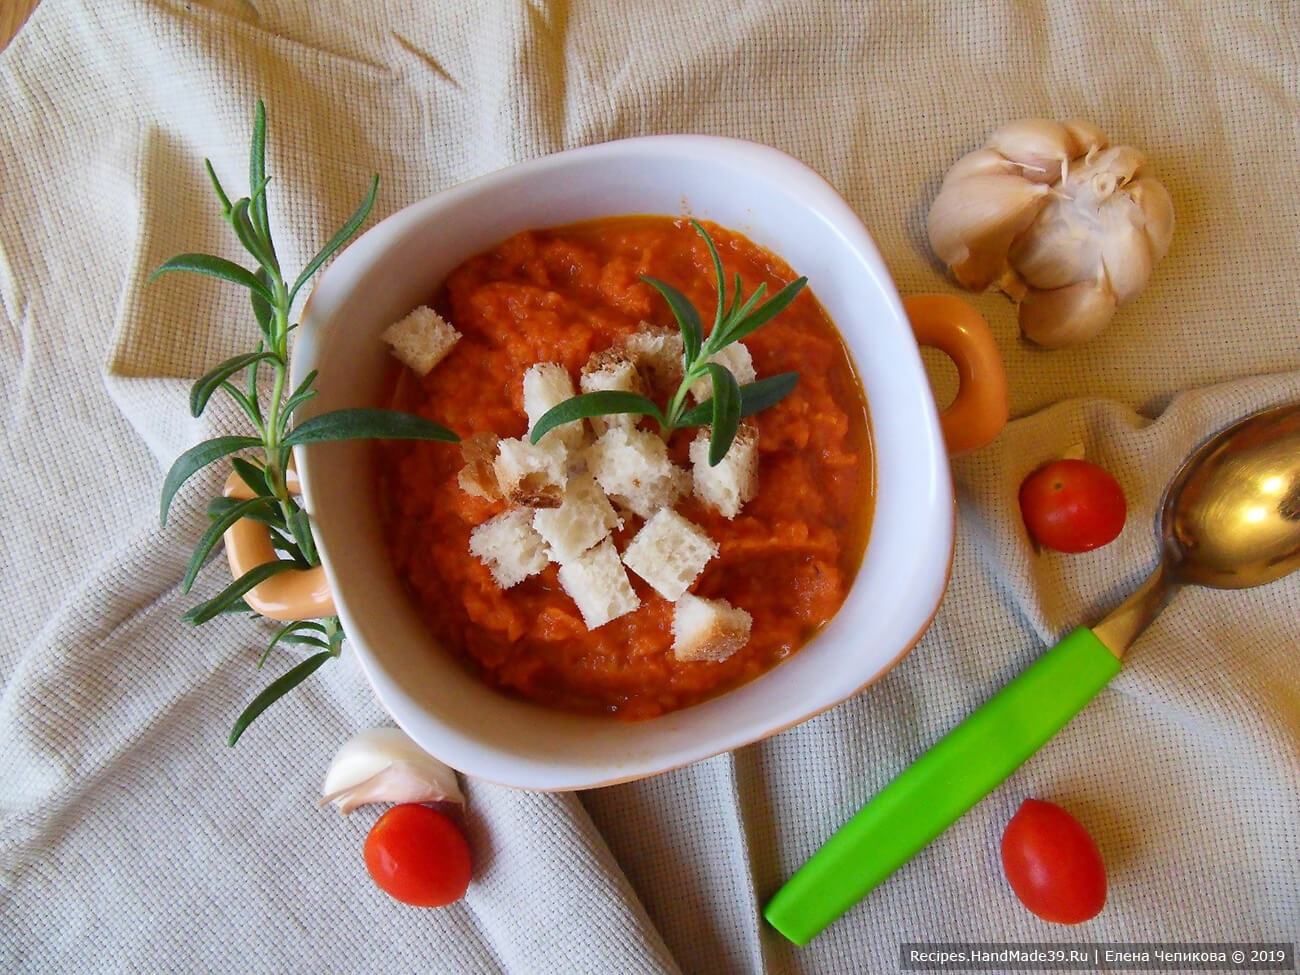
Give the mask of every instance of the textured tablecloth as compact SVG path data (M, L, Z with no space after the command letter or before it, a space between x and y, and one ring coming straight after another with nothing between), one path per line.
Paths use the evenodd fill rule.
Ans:
M1296 243L1300 229L1300 8L1290 3L733 2L309 2L305 0L44 0L0 59L0 498L0 969L45 971L846 972L894 970L900 941L1300 939L1300 576L1244 593L1185 590L1140 640L1113 685L1006 784L808 948L795 949L760 923L758 907L853 809L1070 627L1106 612L1154 566L1153 505L1179 457L1209 432L1247 411L1300 396ZM186 380L248 345L254 330L235 291L198 278L145 282L150 268L182 250L232 248L201 169L205 154L232 186L242 186L253 103L261 95L270 115L271 218L285 263L297 267L352 209L372 172L382 174L376 216L482 172L562 148L644 133L703 131L771 143L819 169L863 215L903 291L954 291L924 244L923 217L946 166L1009 118L1084 116L1148 152L1178 211L1173 247L1147 293L1091 344L1049 354L1018 341L1012 306L996 295L977 296L1006 358L1016 419L994 445L954 463L960 514L953 582L933 627L902 665L854 700L764 743L647 781L576 795L539 795L468 783L477 877L464 901L441 912L406 909L367 882L359 851L375 808L344 818L313 804L325 764L343 738L384 718L349 654L261 718L233 751L223 743L232 719L266 679L252 667L266 633L242 617L190 629L177 585L218 471L188 486L166 531L156 525L161 468L192 441L235 425L229 413L189 419ZM1051 926L1024 911L1002 880L996 844L1010 813L1029 794L1065 803L1094 834L1110 871L1110 901L1099 918L1073 930ZM1077 444L1120 477L1132 509L1119 541L1088 556L1033 555L1014 509L1015 485L1036 464Z

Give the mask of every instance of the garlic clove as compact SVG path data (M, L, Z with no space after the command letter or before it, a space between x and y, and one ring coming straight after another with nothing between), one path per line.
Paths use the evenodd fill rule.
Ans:
M975 175L944 185L931 207L927 219L927 229L932 248L963 286L973 290L981 290L997 279L1006 268L1006 256L1013 239L1031 224L1050 191L1048 186L1010 175Z
M1095 280L1101 256L1096 215L1081 211L1066 197L1057 195L1049 199L1031 226L1015 240L1009 251L1009 262L1028 286L1039 290L1053 290L1086 280Z
M1109 139L1100 128L1091 122L1081 119L1067 119L1061 123L1066 130L1071 142L1071 157L1090 157L1098 151L1109 147Z
M962 180L970 176L1003 175L1019 176L1022 170L1014 163L992 149L984 148L969 153L957 160L945 176L942 185L947 186L950 182Z
M1142 228L1144 220L1140 209L1132 199L1125 195L1111 199L1102 210L1099 236L1102 264L1118 305L1123 305L1133 300L1141 293L1149 279L1153 265L1150 245Z
M334 801L345 816L360 806L372 803L410 803L414 802L463 801L458 789L455 796L445 794L444 790L432 789L423 769L410 762L397 761L364 780L325 794L319 802L321 806Z
M384 727L362 731L343 744L335 755L326 773L320 805L335 803L345 815L361 805L380 802L398 803L451 801L463 804L465 800L454 770L430 756L398 728Z
M1025 178L1042 183L1052 183L1064 177L1071 154L1071 135L1061 123L1044 119L1021 119L1002 126L989 137L988 146L1024 168Z
M1020 304L1019 319L1022 331L1027 339L1045 348L1056 349L1080 343L1094 336L1103 329L1113 316L1116 306L1115 297L1104 280L1078 282L1067 287L1043 291L1031 289Z
M1150 176L1144 176L1131 183L1127 192L1143 213L1143 228L1150 245L1153 260L1157 262L1163 259L1169 248L1174 227L1174 213L1172 199L1162 183Z

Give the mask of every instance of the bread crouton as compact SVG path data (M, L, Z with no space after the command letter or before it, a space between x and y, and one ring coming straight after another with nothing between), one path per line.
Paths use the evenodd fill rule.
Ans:
M523 378L523 400L529 423L530 432L541 417L549 410L575 395L573 383L566 369L558 363L535 363L527 369ZM569 450L580 448L585 438L585 421L580 419L562 425L549 432L542 438L543 442L558 438Z
M738 384L743 385L754 382L757 377L750 352L743 342L738 341L727 346L710 356L708 361L717 363L725 367L733 374ZM713 397L713 385L711 376L706 375L692 383L689 391L697 402L703 402Z
M592 630L637 608L641 602L631 586L612 540L606 539L601 543L561 566L558 573L560 583L576 604L587 627Z
M616 345L593 355L583 367L579 385L584 393L603 391L619 391L647 395L647 386L630 352ZM594 432L598 437L613 426L630 430L636 426L639 418L634 413L589 417Z
M503 496L512 503L537 508L560 507L567 478L566 452L562 443L555 441L534 445L526 440L512 438L500 440L494 470Z
M668 601L677 601L718 551L718 546L706 532L670 508L663 508L648 520L626 548L623 557L624 564L648 583Z
M684 661L704 661L719 662L728 658L748 642L752 626L752 616L745 610L732 606L724 600L708 600L688 594L682 596L675 606L672 628L674 639L672 647L675 658Z
M590 474L582 474L568 478L561 507L535 511L533 526L550 548L553 560L563 563L570 562L609 535L612 529L622 524L605 494Z
M508 589L546 567L549 561L543 540L532 527L532 512L524 508L513 508L479 525L470 534L469 551L488 567L494 579L502 589Z
M458 485L468 494L490 500L499 500L503 496L497 478L494 465L499 439L494 433L482 432L463 439L460 446L464 466L458 474Z
M382 337L391 347L394 355L408 367L421 376L426 376L445 356L461 337L459 332L428 306L420 306L402 319L390 325L383 333Z
M621 343L638 367L647 383L649 396L658 402L663 402L675 394L682 380L684 351L680 331L658 328L643 322L641 330L625 338Z
M743 506L757 494L759 456L757 447L758 437L756 428L750 423L742 423L730 448L718 465L709 467L709 429L701 430L691 444L689 452L693 471L694 495L728 519L735 518Z
M611 499L646 519L662 508L671 507L688 487L687 474L669 459L664 441L653 433L638 429L626 430L616 427L606 431L586 451L588 469Z

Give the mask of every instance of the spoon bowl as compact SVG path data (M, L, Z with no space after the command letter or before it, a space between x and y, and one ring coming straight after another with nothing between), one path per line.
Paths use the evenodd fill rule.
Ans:
M1171 481L1162 503L1159 529L1165 562L1173 581L1223 589L1247 588L1272 582L1300 568L1300 405L1286 405L1251 415L1206 441L1191 455Z

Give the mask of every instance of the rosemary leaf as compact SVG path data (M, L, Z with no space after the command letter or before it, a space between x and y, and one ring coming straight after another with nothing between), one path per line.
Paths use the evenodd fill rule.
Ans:
M294 540L284 533L288 530L284 527L282 518L269 528L273 549L287 556L294 561L298 568L311 568Z
M287 430L295 410L308 400L317 395L317 391L310 388L318 374L318 370L312 370L293 393L285 401L282 407L280 418L281 435Z
M678 323L682 336L686 363L692 362L698 357L703 340L702 325L699 313L684 294L667 283L651 277L642 275L641 280L658 290L670 306Z
M764 304L751 312L745 317L731 324L725 332L719 347L738 341L768 322L787 307L807 283L807 277L800 277L784 287Z
M279 573L299 567L294 561L278 560L261 564L246 572L211 599L192 608L181 617L197 626L204 623L227 611L229 607L257 585Z
M223 213L223 217L228 216L231 210L231 203L218 178L210 161L205 158L204 162L206 171L217 195L222 205Z
M330 650L330 645L326 640L316 637L295 634L284 637L281 642L286 644L290 644L308 646L324 650Z
M260 428L261 422L261 416L255 400L250 398L239 390L229 381L222 381L220 386L236 403L250 419L256 427Z
M268 273L279 274L275 257L269 250L266 243L256 231L249 215L249 208L252 201L248 198L242 198L234 203L229 219L238 239L251 256L256 260L261 267L267 269Z
M304 509L298 508L288 521L288 526L303 560L310 566L315 566L319 563L309 523L309 516Z
M282 434L291 422L294 411L304 403L317 395L318 391L313 389L306 389L299 393L295 394L283 404L280 422Z
M163 263L150 276L151 281L165 273L179 271L199 273L231 282L246 288L268 301L274 301L273 297L266 285L249 270L231 261L216 256L198 253L190 253L176 256Z
M556 427L572 421L598 415L631 414L650 415L662 425L666 422L658 406L651 400L639 394L614 390L605 390L578 395L558 404L543 414L534 426L530 436L531 442L535 444L547 433Z
M713 467L719 464L729 449L737 433L740 416L740 389L734 375L719 363L706 363L705 369L712 379L714 394L712 398L712 422L709 451L709 466Z
M753 415L774 405L786 397L796 386L799 376L798 372L787 372L774 375L739 387L740 393L740 414L741 418ZM685 427L703 425L711 422L713 411L712 398L709 398L683 414L678 424Z
M459 438L455 433L438 424L418 416L378 408L358 408L333 411L316 416L300 424L281 441L285 447L314 443L356 439L413 439L458 442Z
M730 321L739 321L744 319L766 292L766 282L761 282L749 299L738 308L734 308L728 317ZM725 328L719 332L718 338L719 346L727 344L735 340L725 337L727 329Z
M267 479L265 470L260 464L256 464L243 458L232 458L231 463L233 468L243 481L250 491L257 495L270 498L274 496Z
M258 499L266 503L266 508L252 508L242 516L269 527L282 526L283 520L278 510L274 505L274 497L264 496ZM222 496L213 498L209 502L207 508L207 514L210 519L215 519L221 517L228 511L236 506L245 503L237 499Z
M257 669L261 669L275 646L282 642L290 643L309 638L294 636L301 630L313 630L322 634L326 632L325 627L318 621L300 620L288 623L275 634L262 654L256 664ZM328 649L328 644L317 640L315 645Z
M379 181L377 174L372 181L368 194L356 211L348 221L315 256L296 280L289 292L287 304L291 306L299 290L312 276L327 259L352 236L364 221L373 205Z
M726 281L722 263L719 253L711 237L699 222L693 219L689 222L705 241L714 266L718 299L713 332L717 332L723 323L726 306ZM696 357L688 356L688 363Z
M202 442L189 449L179 456L167 473L162 490L160 508L160 521L165 526L170 505L177 491L188 479L208 464L239 450L261 445L262 439L246 436L224 436Z
M741 289L740 272L736 271L736 290L732 292L732 307L727 309L727 314L723 317L732 318L736 318L736 310L740 305L740 293ZM759 292L763 290L764 285L758 285ZM754 300L753 295L750 295L750 303Z
M255 107L253 131L250 147L249 188L263 187L261 191L255 191L252 195L254 201L251 211L252 225L264 239L270 242L270 233L266 199L264 190L267 177L265 171L266 120L264 103L259 99Z
M192 416L197 418L201 415L211 396L224 382L235 374L253 363L266 359L277 359L274 353L262 351L234 356L219 364L195 382L191 388L190 405ZM245 412L249 409L245 404Z
M233 747L248 726L254 720L272 704L301 683L323 664L334 657L332 653L321 652L299 663L271 684L253 700L235 721L228 739L228 745Z
M251 295L251 299L254 316L263 337L263 343L259 343L259 348L270 345L272 341L274 311L270 303L259 293L255 291ZM270 279L266 269L259 267L253 276L264 285L268 293L271 291Z
M212 521L197 544L193 553L181 586L182 593L188 593L204 561L226 530L243 517L255 510L265 511L269 506L268 499L259 497L246 501L238 502L220 513Z

